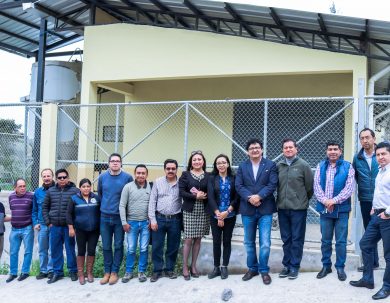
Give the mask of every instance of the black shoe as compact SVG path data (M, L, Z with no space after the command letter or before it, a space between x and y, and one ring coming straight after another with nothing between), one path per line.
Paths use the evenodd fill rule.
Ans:
M297 278L298 277L298 273L299 273L297 269L294 269L290 270L290 271L288 275L288 279L293 280Z
M244 276L242 278L243 281L247 281L253 278L254 277L259 275L259 273L257 272L255 272L248 270Z
M222 266L221 269L221 279L227 279L228 277L228 270L227 266Z
M215 266L212 272L208 274L208 279L212 279L216 277L221 275L221 271L219 266L217 266L219 267Z
M359 272L363 272L364 270L364 265L363 265L357 268L358 273ZM375 266L374 265L373 270L378 270L379 269L379 265Z
M352 286L357 287L365 287L369 289L374 289L374 285L373 283L369 283L361 279L357 281L351 281L348 283Z
M48 274L46 273L40 272L36 277L37 280L40 280L48 277Z
M54 283L63 278L63 277L64 276L60 275L53 274L52 278L47 281L48 284L50 284Z
M153 273L150 279L150 282L155 282L161 278L162 276L163 275L159 272L153 272Z
M382 287L376 294L371 297L375 300L383 299L387 298L390 294L390 290L387 290Z
M54 273L52 272L48 272L47 277L49 279L51 279L53 277Z
M199 278L200 276L200 274L196 272L193 272L191 267L190 269L189 272L190 270L190 275L194 278Z
M290 272L289 268L286 267L285 266L279 274L279 278L284 278L288 276Z
M177 274L173 271L165 271L164 274L164 276L170 279L175 279L177 278Z
M22 273L18 278L17 280L20 281L22 281L29 277L29 274L25 273Z
M263 273L261 274L262 278L264 284L267 285L271 284L272 280L269 274L267 273Z
M10 283L11 282L16 278L17 278L17 275L9 275L9 276L6 281L6 283Z
M347 278L347 276L343 268L338 268L336 269L337 271L337 275L339 280L341 281L345 281Z
M332 273L332 269L331 268L323 267L319 273L317 274L317 278L320 279L321 279L327 276L327 274Z
M78 279L77 272L70 272L69 275L71 279L71 281L77 281Z

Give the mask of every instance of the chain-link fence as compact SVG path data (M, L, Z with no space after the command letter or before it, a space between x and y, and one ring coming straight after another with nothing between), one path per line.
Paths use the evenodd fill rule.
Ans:
M40 145L41 123L41 106L37 105L11 104L1 104L0 108L0 188L3 190L12 190L14 182L19 178L25 178L27 182L27 188L31 190L38 186L39 178Z
M366 124L370 126L377 134L377 142L386 141L390 141L390 96L377 96L373 97L366 97L368 100Z

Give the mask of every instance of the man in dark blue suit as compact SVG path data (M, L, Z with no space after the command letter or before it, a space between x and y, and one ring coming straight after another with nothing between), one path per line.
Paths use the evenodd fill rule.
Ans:
M264 284L268 285L272 282L269 273L268 261L270 252L271 240L272 215L276 210L275 198L273 194L277 186L278 182L277 168L274 162L263 157L262 142L258 139L250 139L245 146L248 153L249 159L240 164L237 172L236 183L236 189L240 197L240 211L244 228L244 243L247 254L247 260L248 272L241 278L246 281L261 273ZM256 246L256 236L257 226L259 230L259 260L257 259Z

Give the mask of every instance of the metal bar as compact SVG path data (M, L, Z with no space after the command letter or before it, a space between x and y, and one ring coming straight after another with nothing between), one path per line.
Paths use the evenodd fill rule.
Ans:
M159 124L148 133L138 142L132 147L131 146L130 150L123 155L122 158L123 159L135 149L159 129L173 117L185 106L183 105L180 107L171 114L166 118Z
M193 106L194 105L189 104L190 107L204 119L211 125L215 128L223 135L229 140L242 151L245 153L248 152L243 148L232 138L216 124L199 110Z
M390 109L388 109L375 116L374 117L374 121L375 121L380 118L390 113ZM375 127L375 122L374 125Z
M34 57L35 55L34 53L26 50L22 49L21 48L10 45L3 42L0 42L0 47L7 51L11 51L17 54L22 54L28 57Z
M61 112L79 129L87 138L90 141L94 144L108 157L109 155L110 154L106 152L103 147L92 138L91 137L77 122L72 119L72 117L65 112L61 107L58 107Z
M266 157L267 155L267 148L268 130L268 100L265 100L264 104L263 123L263 157Z
M41 22L39 38L38 64L37 77L36 102L43 102L44 92L44 86L45 64L46 43L47 35L47 20L45 19L41 19Z
M184 133L184 146L183 151L184 149L183 163L183 167L185 167L187 163L188 144L188 137L189 119L189 102L185 103L185 114Z
M10 32L6 30L2 29L0 29L0 33L2 33L11 37L16 38L21 40L35 45L39 45L39 42L35 40L31 39L27 37L25 37L16 33Z
M27 107L26 108L34 114L36 118L37 118L41 121L42 121L42 117L31 108ZM40 107L39 109L41 109Z
M25 108L24 126L24 132L23 136L24 142L24 157L23 178L26 179L27 158L27 154L28 150L27 148L28 142L27 134L28 128L27 130L28 120L28 110L29 109Z
M119 119L120 109L118 105L116 105L116 113L115 130L115 153L119 152L118 151L119 131Z
M314 133L336 117L341 113L343 113L345 110L346 109L354 103L354 100L346 105L341 109L335 113L323 122L315 127L315 128L297 141L297 145L298 144L302 142ZM277 161L282 155L283 157L283 153L280 154L272 160L275 161Z
M58 52L48 53L46 54L46 58L53 57L67 56L71 56L75 54L75 51L66 51L62 52ZM76 51L78 52L76 53L83 54L83 50L78 50L80 51Z

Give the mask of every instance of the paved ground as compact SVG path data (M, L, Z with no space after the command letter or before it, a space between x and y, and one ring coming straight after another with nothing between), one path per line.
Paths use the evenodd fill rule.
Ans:
M348 272L348 280L342 283L337 279L337 275L333 273L321 280L316 279L316 273L301 273L297 280L279 279L276 274L272 274L273 281L271 285L265 286L258 276L244 283L239 275L232 275L226 280L218 279L208 280L206 276L188 281L184 281L182 276L175 280L163 278L155 283L146 282L141 284L135 279L126 284L121 283L111 286L102 286L97 282L82 286L75 282L71 282L69 278L64 279L52 285L48 285L45 281L39 281L32 277L21 282L15 281L5 284L6 276L0 276L1 302L12 303L26 302L31 303L50 303L54 302L69 303L81 302L85 303L116 302L146 303L150 302L159 303L167 302L184 303L195 303L222 302L221 295L225 288L231 288L233 296L228 302L258 302L309 303L330 302L335 303L342 302L365 303L373 301L371 297L380 287L383 274L383 270L377 270L375 276L377 282L375 290L361 289L352 287L347 283L352 279L359 279L362 274L355 272ZM382 302L390 302L389 298Z

